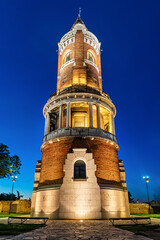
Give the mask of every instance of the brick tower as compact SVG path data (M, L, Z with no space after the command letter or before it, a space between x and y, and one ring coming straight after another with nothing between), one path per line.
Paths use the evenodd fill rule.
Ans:
M54 219L105 219L111 217L125 217L129 216L128 192L126 186L124 165L122 161L118 159L118 152L119 148L115 134L114 118L116 114L116 109L110 98L106 93L102 92L102 86L100 50L100 43L94 34L88 31L85 25L79 15L71 30L63 36L58 45L58 61L57 92L52 94L44 107L43 112L45 119L45 132L41 148L42 154L42 160L37 162L35 174L35 179L32 200L32 207L31 211L33 216L47 216Z

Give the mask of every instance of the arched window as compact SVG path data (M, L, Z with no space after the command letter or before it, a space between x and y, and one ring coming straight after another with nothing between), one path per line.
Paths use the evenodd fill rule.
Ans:
M74 179L86 179L86 165L84 161L80 160L79 160L75 162L74 167Z
M70 51L66 53L63 59L63 64L64 64L69 61L71 60L71 51Z
M87 51L87 59L92 62L95 63L95 58L92 52L91 51Z

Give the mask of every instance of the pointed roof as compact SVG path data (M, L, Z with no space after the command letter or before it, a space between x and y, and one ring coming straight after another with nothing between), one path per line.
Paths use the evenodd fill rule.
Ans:
M72 25L71 30L74 30L72 29L76 26L74 25L81 24L87 29L85 25L80 16L80 14L78 14L78 16L74 24Z

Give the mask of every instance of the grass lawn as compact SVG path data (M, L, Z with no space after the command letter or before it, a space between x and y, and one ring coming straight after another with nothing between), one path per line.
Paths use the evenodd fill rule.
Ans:
M136 216L149 217L156 218L160 218L160 214L134 214L132 215Z
M16 235L26 232L30 231L43 226L42 224L7 224L9 225L4 224L0 224L0 235Z
M28 215L31 213L10 213L12 214L4 213L0 213L0 218L2 218L12 216L17 216Z

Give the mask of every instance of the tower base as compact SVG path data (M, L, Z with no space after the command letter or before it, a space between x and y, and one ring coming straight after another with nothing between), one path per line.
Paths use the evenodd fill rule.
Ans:
M106 219L116 217L129 217L130 215L129 211L128 194L127 190L123 187L103 184L98 184L96 176L95 177L96 166L94 162L93 155L92 153L86 153L87 149L83 148L76 148L78 149L73 149L73 153L67 154L67 158L65 161L64 169L65 175L63 179L63 183L58 185L52 185L40 187L33 191L32 200L32 209L31 215L38 217L47 217L51 219ZM86 165L86 179L74 179L74 165L77 160L82 160Z

